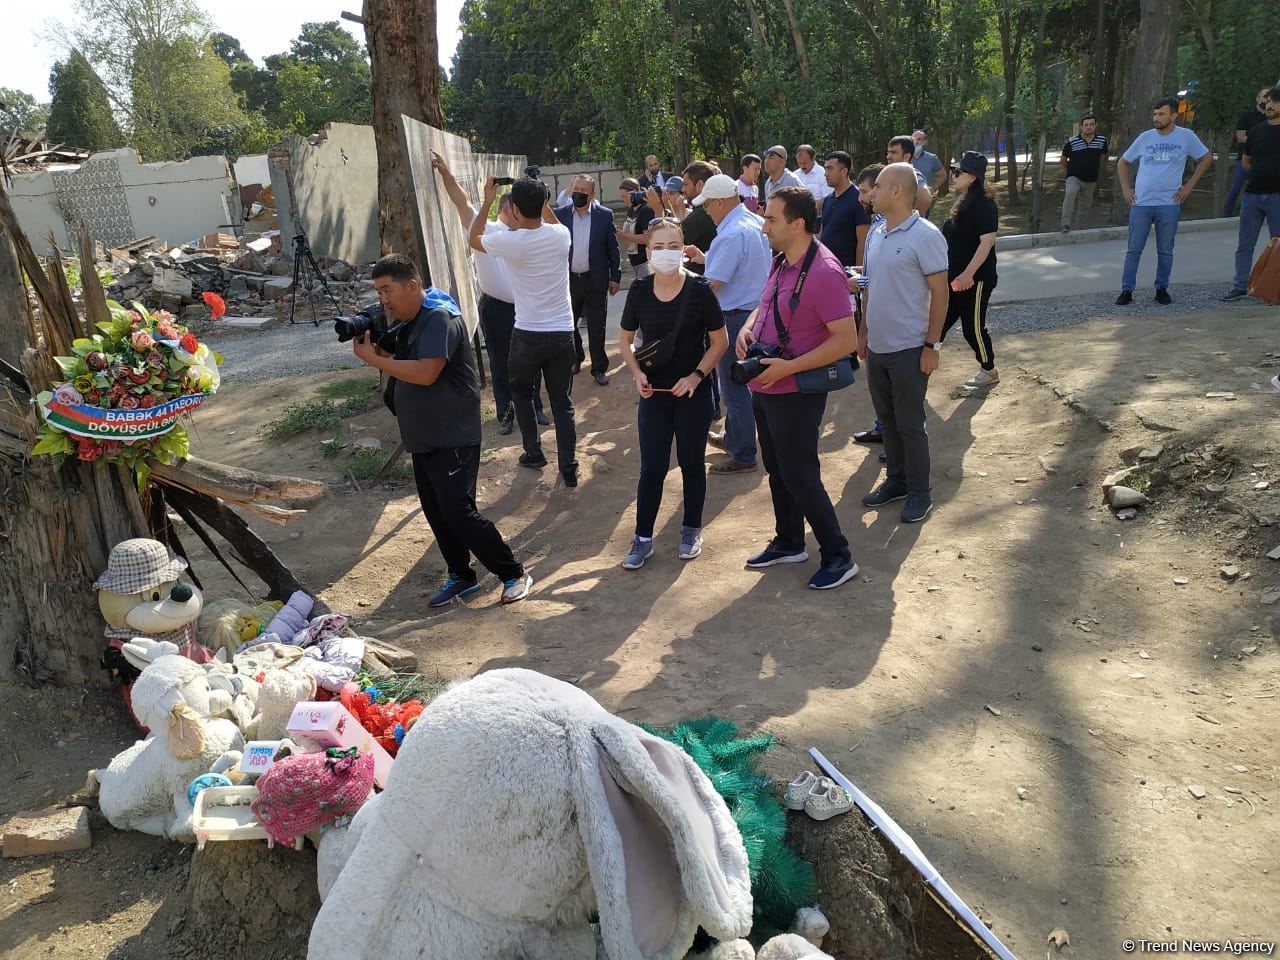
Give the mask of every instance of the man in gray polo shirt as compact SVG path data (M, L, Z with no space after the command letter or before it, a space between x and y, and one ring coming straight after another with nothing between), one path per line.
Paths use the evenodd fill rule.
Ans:
M886 480L862 499L865 506L877 507L905 499L901 517L904 523L922 522L931 510L930 463L924 403L929 375L939 367L938 350L948 307L948 248L941 231L916 211L917 174L908 162L888 164L877 178L873 198L874 210L885 218L868 237L865 274L869 281L864 301L865 321L859 334L858 356L866 361L868 382L876 414L881 423L886 466Z

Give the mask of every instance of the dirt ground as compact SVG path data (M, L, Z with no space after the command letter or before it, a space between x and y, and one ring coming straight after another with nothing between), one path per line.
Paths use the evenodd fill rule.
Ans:
M926 525L907 527L858 503L880 474L876 451L849 442L873 417L863 382L831 399L822 447L824 474L863 572L853 584L824 595L803 589L812 565L749 572L742 559L772 534L764 474L710 478L703 557L687 565L677 560L679 476L672 473L657 530L658 554L638 573L618 568L632 533L637 455L633 395L624 375L605 390L580 377L577 396L583 481L576 492L516 465L517 437L488 437L479 496L537 579L530 601L504 609L494 580L467 604L429 613L423 600L444 571L410 486L357 491L342 476L342 459L324 460L314 433L268 450L255 429L308 388L296 381L233 385L198 415L196 452L228 462L332 480L332 491L296 524L262 532L334 609L353 612L362 631L415 649L423 667L453 677L516 664L574 681L623 717L660 724L709 711L782 737L771 771L790 778L816 745L901 823L954 887L1018 956L1040 956L1049 930L1066 928L1076 957L1120 957L1123 939L1275 939L1280 930L1277 719L1280 564L1264 556L1280 543L1280 398L1267 384L1280 362L1280 314L1261 307L1119 322L1100 320L996 341L1003 383L984 398L957 389L974 367L962 343L949 344L929 396L935 511ZM143 956L164 937L155 916L185 877L185 854L163 841L117 834L99 824L90 852L0 863L0 955L15 959ZM13 757L0 815L63 797L131 737L106 701L58 690L1 692ZM1152 504L1126 523L1102 504L1101 479L1157 444L1161 455L1134 484L1146 489ZM344 435L396 442L391 418L379 409L348 424ZM210 598L241 593L206 554L192 552Z

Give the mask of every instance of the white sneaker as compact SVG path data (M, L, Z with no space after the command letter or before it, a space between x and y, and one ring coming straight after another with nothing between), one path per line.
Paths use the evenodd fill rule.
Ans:
M993 386L1000 381L1000 377L999 372L994 370L990 371L980 369L977 374L965 382L964 387L972 389L983 388Z
M805 809L806 799L818 783L819 778L809 771L804 771L787 786L784 793L784 805L789 809L799 811Z
M807 795L804 807L806 813L815 820L824 821L849 811L854 805L851 794L825 777L819 778L817 786Z

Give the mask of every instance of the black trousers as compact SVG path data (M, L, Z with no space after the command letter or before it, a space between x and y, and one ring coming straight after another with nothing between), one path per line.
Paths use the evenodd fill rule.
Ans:
M511 338L515 320L515 304L483 294L479 302L480 321L483 328L487 355L489 359L492 387L498 419L502 420L512 416L512 395L509 384L508 362ZM542 411L541 379L539 375L533 395L534 406L537 411Z
M534 390L540 376L546 386L555 427L559 468L562 472L576 468L576 430L572 394L574 355L574 336L570 331L546 333L532 332L518 329L513 329L508 362L509 382L524 448L531 455L542 454L541 440L534 412Z
M804 522L808 521L818 542L823 563L852 560L848 542L841 530L832 502L823 485L818 450L818 442L826 404L826 394L765 394L754 392L753 403L761 457L768 476L775 517L776 546L782 550L803 551L805 543Z
M607 291L594 287L588 274L576 274L570 273L570 287L572 310L574 318L574 337L577 362L582 365L586 358L578 325L585 317L591 361L590 371L593 375L607 373L609 363L605 345L607 306Z
M664 484L669 471L673 440L683 480L683 526L700 529L707 488L705 457L707 433L712 422L713 404L710 385L705 383L690 397L675 397L669 393L658 393L638 401L637 416L641 467L637 490L636 536L651 538L662 497Z
M972 349L982 369L990 371L995 368L994 356L991 338L986 325L986 320L989 301L996 285L979 281L967 290L959 292L952 291L949 298L947 315L943 331L943 339L956 323L962 324L963 335Z
M450 575L465 580L476 580L476 573L471 564L472 555L488 570L504 582L523 576L523 568L493 523L478 511L475 496L480 456L480 445L471 446L438 449L425 453L412 453L414 476L423 510L444 558Z
M886 461L886 483L896 489L927 498L930 494L930 456L926 424L925 400L929 376L920 372L920 357L923 347L884 354L867 352L867 379L877 419L880 424Z

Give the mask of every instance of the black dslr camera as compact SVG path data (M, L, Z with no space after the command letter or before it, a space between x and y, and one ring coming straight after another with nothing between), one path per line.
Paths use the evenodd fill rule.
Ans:
M525 169L524 176L535 180L540 180L541 173L539 164L530 164Z
M765 368L763 359L776 359L783 358L783 346L775 344L765 344L758 341L754 341L748 345L744 359L733 362L730 369L731 379L739 385L746 385L761 374Z
M340 343L346 343L367 333L373 345L392 355L399 353L407 323L403 321L388 322L384 309L380 304L374 304L349 317L340 317L335 320L335 331Z
M630 204L634 207L646 203L646 195L645 191L631 191L629 195Z

